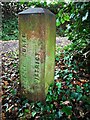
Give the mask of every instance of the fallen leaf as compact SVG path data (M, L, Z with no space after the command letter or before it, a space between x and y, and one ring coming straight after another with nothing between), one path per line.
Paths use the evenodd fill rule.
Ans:
M61 104L67 105L71 102L70 101L66 101Z

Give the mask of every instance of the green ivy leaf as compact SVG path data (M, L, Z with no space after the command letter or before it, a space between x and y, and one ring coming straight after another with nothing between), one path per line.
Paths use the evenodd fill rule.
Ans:
M56 25L57 27L60 26L60 22L58 18L56 21Z
M17 91L14 89L12 89L11 92L13 95L16 95Z
M80 93L78 96L77 101L78 101L82 98L82 94Z
M62 113L59 109L58 114L59 119L61 116L62 118L63 111Z
M61 83L59 82L57 82L56 85L58 88L59 90L61 87Z
M77 88L77 92L82 92L82 91L81 87L77 85L76 88Z
M66 115L71 115L72 113L72 106L64 106L62 109L62 111L66 113Z
M29 113L31 111L29 109L25 109L24 111L25 113Z
M33 111L32 113L32 117L34 117L36 115L36 111Z
M61 22L62 24L66 22L65 21L64 18L61 18Z
M67 12L65 15L64 13L64 19L65 21L69 21L70 19L69 15L68 14Z
M61 59L58 57L56 57L56 61L59 61Z

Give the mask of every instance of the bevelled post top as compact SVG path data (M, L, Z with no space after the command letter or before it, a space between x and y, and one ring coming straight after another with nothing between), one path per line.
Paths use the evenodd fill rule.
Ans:
M45 14L45 13L54 15L50 10L43 8L28 8L28 9L18 13L18 15L31 14Z

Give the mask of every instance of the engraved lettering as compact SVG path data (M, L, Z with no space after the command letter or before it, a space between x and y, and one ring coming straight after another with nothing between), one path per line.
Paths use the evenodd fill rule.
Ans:
M35 65L35 68L38 69L39 69L39 65ZM38 62L38 64L39 64L39 63Z
M35 80L39 80L39 78L35 77Z
M26 56L27 46L27 40L25 35L22 35L22 53L25 57Z
M26 57L27 45L27 39L25 35L22 35L22 50L21 48L22 52L22 55ZM27 64L23 63L21 73L22 71L22 78L25 82L26 80L27 76L26 72L27 74L26 65Z
M35 80L40 80L40 69L39 71L40 67L40 55L37 53L35 53L35 72L34 70L35 74L34 72Z

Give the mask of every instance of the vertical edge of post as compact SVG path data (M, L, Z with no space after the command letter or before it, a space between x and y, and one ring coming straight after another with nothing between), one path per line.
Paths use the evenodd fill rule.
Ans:
M50 84L54 83L54 76L55 62L55 53L56 39L56 18L54 14L50 12L47 16L46 14L46 53L45 68L45 96L47 94L49 86L50 86Z

